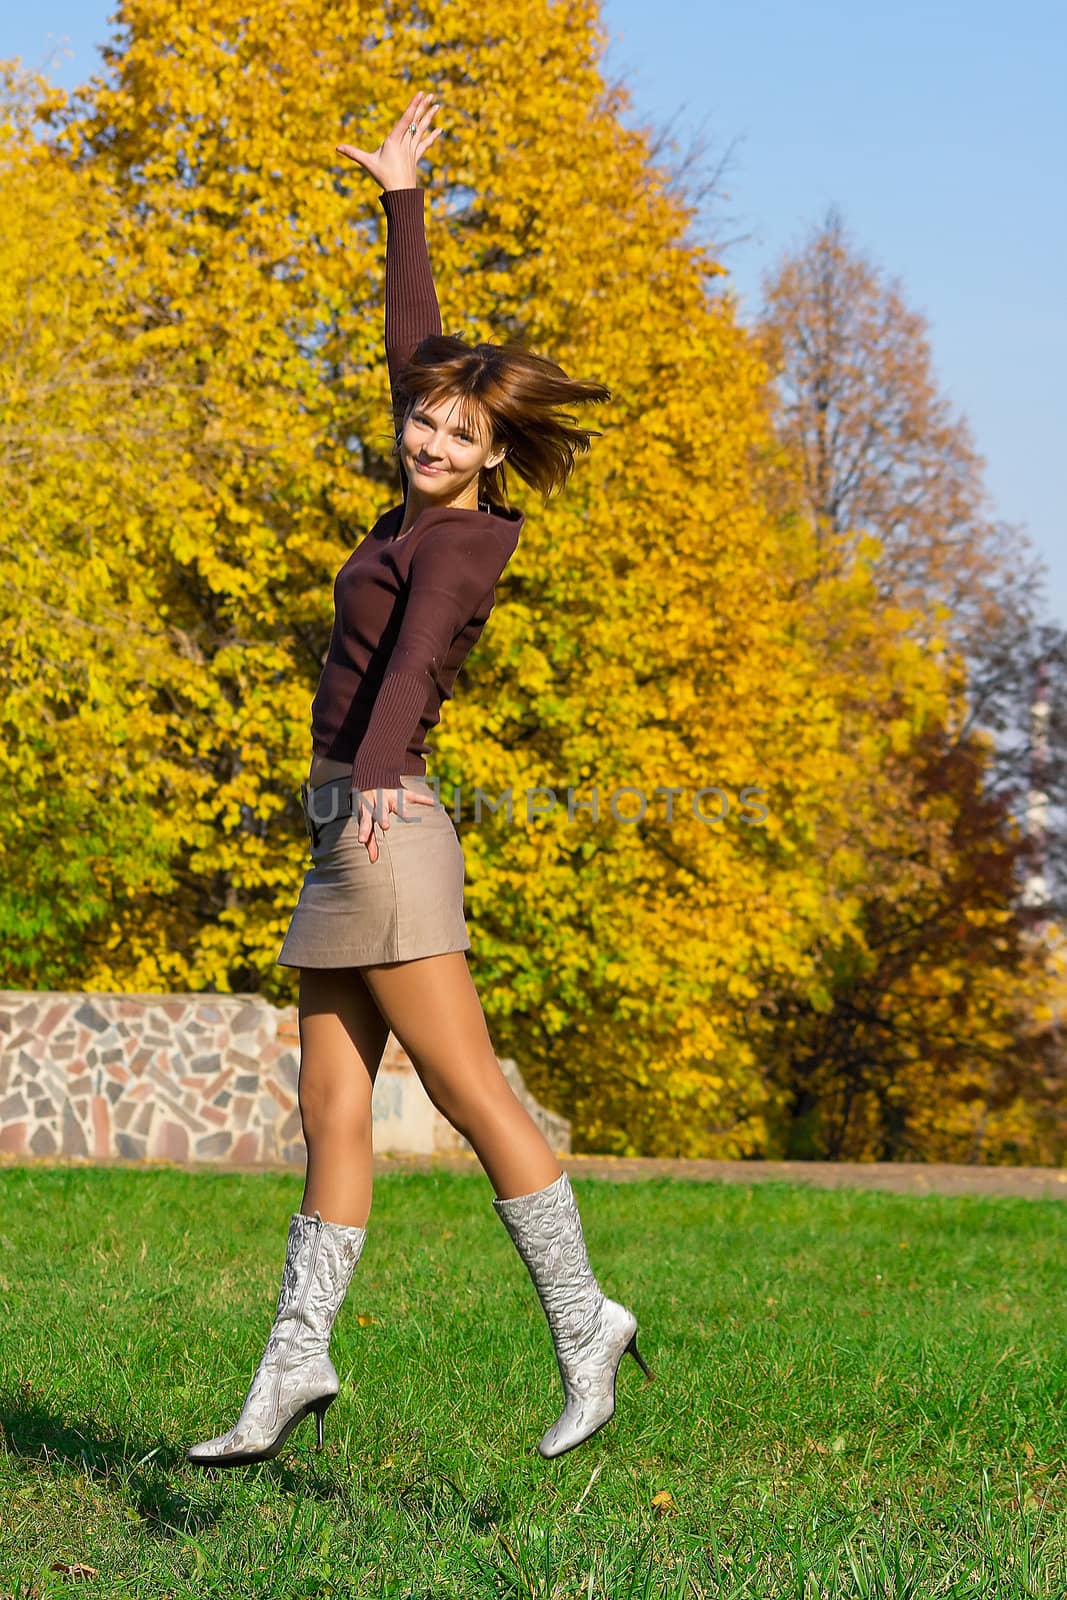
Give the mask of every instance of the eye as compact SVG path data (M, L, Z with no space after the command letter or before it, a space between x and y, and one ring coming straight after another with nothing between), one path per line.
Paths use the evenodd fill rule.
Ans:
M426 413L419 411L412 412L412 421L416 423L423 423L429 426L431 423L429 418ZM476 441L473 435L466 430L457 430L457 437L467 443L475 443Z

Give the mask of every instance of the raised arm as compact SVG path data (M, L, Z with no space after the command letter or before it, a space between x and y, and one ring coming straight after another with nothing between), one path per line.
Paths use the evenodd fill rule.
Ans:
M398 373L424 337L442 333L442 322L426 243L424 221L425 210L424 189L413 187L383 192L379 199L387 218L387 237L385 267L385 347L395 411L397 404L396 385Z
M395 430L402 425L403 410L396 386L397 374L422 338L443 330L425 239L423 190L417 184L417 162L443 130L429 127L439 106L430 94L417 91L377 151L368 152L351 145L338 145L337 152L359 163L377 181L382 191L380 198L387 220L385 288L385 340ZM401 465L401 477L406 492L405 476Z
M442 333L442 322L426 243L424 222L425 206L423 188L413 187L382 192L380 198L387 220L387 238L385 258L385 346L390 382L394 430L399 431L403 424L404 398L397 386L398 375L420 341L429 335ZM402 486L406 495L406 474L398 455Z

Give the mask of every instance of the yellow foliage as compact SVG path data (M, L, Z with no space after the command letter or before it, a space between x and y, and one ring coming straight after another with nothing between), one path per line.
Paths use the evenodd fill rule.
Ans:
M766 405L767 367L729 298L707 295L721 267L687 232L693 216L651 160L646 135L623 127L626 91L604 84L598 6L534 0L339 9L320 0L124 1L122 49L72 105L45 107L55 137L45 145L13 123L4 162L16 225L1 243L5 365L3 555L8 775L23 787L23 902L31 903L46 805L36 786L47 772L64 804L86 788L141 824L85 856L106 900L25 940L7 981L132 990L253 990L289 1002L296 978L273 964L306 862L295 792L309 760L309 707L329 634L332 577L365 529L396 498L382 332L383 220L374 185L338 166L337 141L371 142L415 85L436 90L446 133L431 152L427 227L445 326L472 338L518 339L614 391L566 494L546 508L530 503L524 540L498 589L498 607L438 732L432 770L458 802L475 973L497 1049L518 1059L533 1092L573 1119L575 1147L633 1154L756 1156L772 1151L789 1084L771 1069L776 994L832 1008L837 966L865 961L869 877L898 906L937 875L941 823L914 779L915 741L951 719L960 697L949 664L910 646L896 615L872 608L874 539L850 569L833 573L809 523L769 505L767 484L784 469ZM473 814L477 787L495 799L511 792L514 813Z

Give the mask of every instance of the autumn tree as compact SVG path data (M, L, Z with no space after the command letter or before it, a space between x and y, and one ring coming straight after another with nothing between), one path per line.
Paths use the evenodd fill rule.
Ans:
M958 646L998 614L1004 584L1033 578L1025 560L1031 548L1023 530L998 523L990 516L979 456L966 418L956 415L935 382L925 317L908 305L900 280L888 280L852 242L837 207L832 207L822 224L765 276L758 332L775 377L777 432L795 453L806 507L820 533L837 535L844 555L863 532L881 540L877 588L881 598L916 610L927 642L939 631L934 608L945 606L944 635Z
M959 1097L994 1112L1003 1096L1026 1099L1026 1070L1038 1066L1017 1041L1027 1034L1019 1000L1042 1004L1041 970L1024 985L1020 967L1034 965L1030 946L1023 948L1018 896L1032 851L1027 818L1030 699L1036 663L1054 664L1054 726L1063 716L1062 642L1036 620L1040 582L1021 532L994 522L986 511L981 465L965 421L955 417L935 386L925 322L852 244L835 209L799 252L786 257L765 281L760 341L773 370L776 429L797 467L779 491L788 499L791 481L819 542L816 589L866 541L876 538L874 610L909 608L911 637L953 662L962 690L951 719L910 746L905 757L920 792L939 806L950 829L945 847L916 824L914 851L929 872L920 912L912 895L889 909L882 872L873 873L863 915L870 954L835 970L831 1008L796 1031L797 1006L783 999L784 1034L777 1069L793 1074L792 1131L781 1135L793 1153L913 1157L969 1148L967 1130L948 1132ZM1065 794L1062 759L1053 758L1044 771L1055 801ZM954 997L947 1015L933 1001L938 986Z
M435 91L446 131L428 164L428 236L446 326L475 338L518 339L613 389L596 442L561 500L529 507L528 531L498 590L498 606L437 736L431 769L459 809L475 970L498 1050L515 1056L535 1093L573 1119L577 1147L655 1154L759 1155L770 1150L792 1088L773 1073L776 1000L824 1007L838 969L860 959L872 859L902 909L928 882L914 860L945 831L911 752L958 715L960 688L949 656L920 647L921 613L874 601L879 575L872 543L839 570L825 570L817 526L778 492L792 468L767 404L769 369L757 341L709 290L723 270L707 247L686 240L693 213L623 119L628 99L600 73L605 40L593 1L507 0L490 14L469 0L402 16L374 4L354 18L317 0L210 1L191 12L165 0L125 0L102 76L50 115L47 155L107 198L105 235L107 361L151 363L155 378L135 385L131 424L165 430L165 451L130 445L131 485L105 460L91 467L105 594L125 595L128 644L73 707L54 683L40 691L56 751L87 715L107 731L101 751L148 802L168 878L120 896L83 931L67 972L88 988L252 989L289 1001L295 976L273 964L306 861L295 790L308 762L308 711L329 634L332 577L366 528L396 497L382 333L383 218L374 188L336 163L337 140L366 143L418 85ZM475 814L475 787L513 808ZM145 507L136 545L124 522L128 503Z
M759 335L774 377L771 393L777 432L792 453L803 504L814 524L845 560L863 533L876 535L882 547L876 567L880 600L914 609L919 637L931 647L956 650L967 668L966 716L950 740L949 758L965 756L973 732L993 735L984 760L984 786L1011 815L1024 821L1035 682L1043 674L1052 711L1051 756L1044 775L1054 814L1047 845L1052 873L1050 912L1067 916L1067 686L1067 634L1044 619L1044 574L1025 531L993 517L983 479L984 466L965 418L956 415L935 381L926 319L908 305L900 280L887 278L855 245L836 206L821 223L764 278Z
M0 753L5 795L0 831L5 869L0 884L3 982L12 987L60 987L91 967L95 945L132 904L175 891L171 842L159 823L160 786L173 750L155 697L182 680L182 661L156 612L158 564L146 556L162 509L173 493L174 415L150 342L130 340L115 314L123 299L124 266L111 234L116 202L101 167L75 165L35 136L35 123L64 102L43 80L9 65L0 74L0 176L6 217L0 245Z

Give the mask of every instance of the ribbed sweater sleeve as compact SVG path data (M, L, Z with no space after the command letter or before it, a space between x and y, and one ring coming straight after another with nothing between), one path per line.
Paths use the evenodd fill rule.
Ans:
M390 383L395 432L402 427L405 399L397 383L399 373L423 337L442 333L442 323L425 236L425 189L416 188L382 191L379 198L387 219L385 270L385 346ZM400 463L401 484L406 498L407 476Z
M489 530L468 530L445 525L427 532L413 555L410 567L410 586L400 630L375 700L368 726L353 760L353 789L399 788L403 758L434 686L434 676L447 656L451 643L498 580L510 554Z

